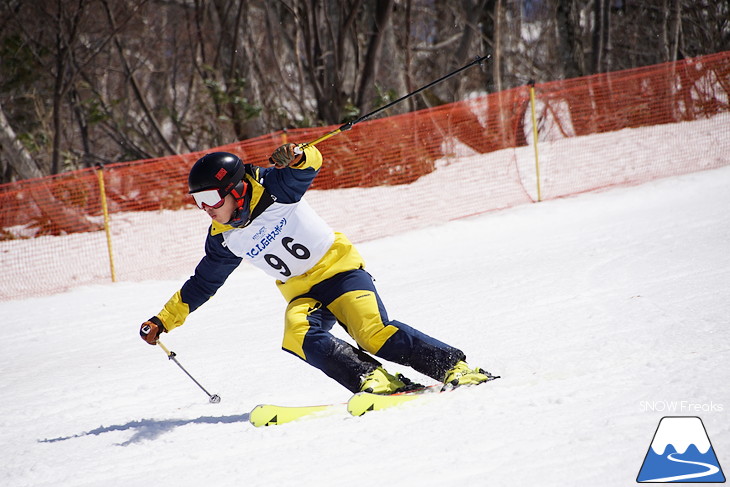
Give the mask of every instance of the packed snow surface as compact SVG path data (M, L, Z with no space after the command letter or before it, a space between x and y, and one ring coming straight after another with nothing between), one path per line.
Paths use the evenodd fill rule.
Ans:
M403 406L354 418L344 412L269 428L253 428L247 414L257 403L312 404L346 401L349 393L317 371L280 349L284 303L268 276L243 265L211 301L191 315L187 323L163 338L183 365L209 392L221 395L220 404L210 404L206 395L158 348L143 344L137 330L181 286L181 280L87 286L52 296L0 302L0 393L0 486L371 486L377 483L398 486L632 486L662 416L701 416L721 466L730 467L730 166L634 186L513 208L359 244L392 319L401 320L465 351L470 362L503 377L492 383L416 400ZM433 382L401 366L386 364L391 372L402 371L417 381Z

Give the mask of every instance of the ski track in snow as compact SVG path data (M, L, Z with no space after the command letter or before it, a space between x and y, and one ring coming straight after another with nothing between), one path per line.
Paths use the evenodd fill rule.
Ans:
M720 404L720 410L684 412L702 417L721 465L730 465L730 366L730 167L515 208L359 244L390 315L465 350L471 363L503 377L498 381L355 418L344 413L259 430L247 423L247 412L260 403L295 405L346 401L349 394L319 372L280 350L284 303L270 279L252 267L239 268L215 297L163 340L189 372L222 401L214 405L159 348L143 345L137 330L181 285L183 280L128 282L78 288L62 294L0 303L0 393L0 486L325 486L370 486L374 482L414 486L633 485L662 412L641 409L641 401L687 400L694 404ZM386 364L416 380L432 382L402 367Z

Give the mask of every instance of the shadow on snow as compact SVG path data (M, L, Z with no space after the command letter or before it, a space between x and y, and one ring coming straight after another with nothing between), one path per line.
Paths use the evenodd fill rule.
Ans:
M134 443L138 443L147 440L153 440L165 433L170 431L178 427L193 424L209 424L226 423L247 422L249 419L249 413L239 415L235 415L216 417L208 416L200 417L195 419L165 420L144 419L130 422L122 425L103 426L80 434L62 437L38 440L39 443L52 443L110 432L131 430L135 432L130 439L122 443L118 443L119 446L127 446Z

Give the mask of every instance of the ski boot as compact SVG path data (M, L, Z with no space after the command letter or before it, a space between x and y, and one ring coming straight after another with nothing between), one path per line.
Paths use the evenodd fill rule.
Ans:
M423 385L412 382L411 380L399 373L392 375L387 372L383 367L378 367L364 377L360 388L360 392L366 392L376 394L384 394L384 395L416 390L423 389Z
M481 368L471 368L465 361L458 361L456 365L447 372L443 380L444 384L443 390L456 387L463 385L476 385L496 378Z

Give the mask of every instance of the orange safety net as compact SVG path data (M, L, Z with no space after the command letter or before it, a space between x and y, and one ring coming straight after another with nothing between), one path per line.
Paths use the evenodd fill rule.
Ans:
M730 165L730 51L674 63L534 85L534 92L538 142L535 150L529 85L412 113L357 123L353 128L318 144L326 162L306 197L310 203L336 229L358 242L535 201L562 197L616 185L637 184L657 178ZM110 282L112 261L118 280L185 278L201 257L209 218L195 207L187 193L187 172L202 152L139 161L107 164L102 171L110 222L111 246L105 232L98 168L0 186L0 263L2 270L0 301L57 292L79 285ZM334 126L278 132L206 151L222 150L236 153L246 162L265 166L272 151L285 140L304 144L338 127Z

